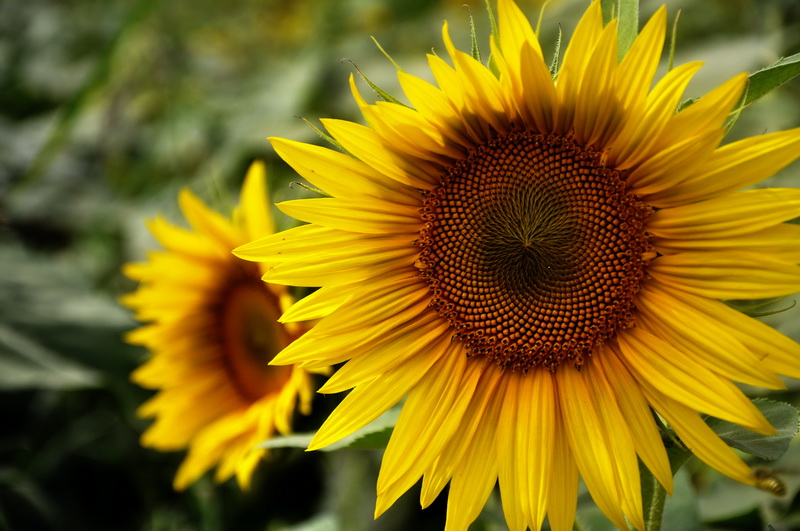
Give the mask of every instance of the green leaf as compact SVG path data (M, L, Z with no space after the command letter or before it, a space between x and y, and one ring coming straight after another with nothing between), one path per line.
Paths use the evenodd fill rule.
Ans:
M367 433L360 436L351 441L348 441L344 446L332 445L331 450L335 450L344 448L351 449L359 449L363 450L374 449L384 449L388 443L393 430L393 426L388 426L388 427Z
M344 449L357 449L361 450L374 449L384 449L388 442L401 410L401 406L397 405L386 412L375 420L359 430L335 443L319 450L322 451L332 451ZM300 433L274 437L257 445L262 448L307 448L315 434L311 433Z
M17 182L16 186L29 186L43 175L59 153L67 144L80 119L90 107L91 98L110 82L114 69L114 60L119 50L127 44L128 36L134 33L137 26L145 21L150 13L159 3L153 0L138 0L131 8L121 27L115 32L112 40L105 48L80 90L61 108L55 124L49 132L46 140L31 163Z
M41 389L73 389L99 386L101 380L100 374L56 353L29 337L0 324L0 390Z
M793 78L800 75L800 53L782 59L763 69L750 75L744 106L747 106Z
M772 461L780 457L788 449L791 439L798 433L798 410L790 404L763 399L756 399L752 401L776 429L777 433L773 435L760 435L738 425L717 418L708 419L707 423L727 444L734 448L763 459Z
M266 440L257 445L258 447L267 449L278 448L300 448L307 449L315 433L299 433L274 437Z
M689 473L686 469L678 471L675 475L673 495L667 497L664 509L664 516L661 531L701 531L705 528L700 519L697 497L691 482Z

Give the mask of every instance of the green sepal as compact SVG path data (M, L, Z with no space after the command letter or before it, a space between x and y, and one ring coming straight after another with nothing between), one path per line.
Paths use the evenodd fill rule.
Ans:
M621 61L634 42L638 34L639 16L639 0L619 0L618 17L618 59Z
M699 98L689 98L689 99L682 101L679 105L676 112L680 112L686 108L697 102Z
M542 4L540 10L535 30L535 33L538 37L540 34L541 25L544 18L545 9L549 4L551 0L545 0Z
M671 71L673 69L674 63L675 54L677 38L677 30L681 12L679 8L675 16L672 27L669 46L669 51L667 71Z
M557 38L555 44L554 52L552 61L549 67L550 72L551 76L554 80L558 78L560 55L560 50L562 42L562 29L559 24Z
M384 100L388 102L404 106L405 107L410 107L399 100L391 95L387 92L379 87L368 78L359 68L354 62L348 59L342 59L342 61L346 61L350 63L356 70L362 79Z
M296 185L318 195L329 198L334 197L320 189L299 181L291 181L290 186Z
M485 2L490 22L491 26L491 32L492 36L499 39L499 27L495 16L489 0L485 0Z
M638 34L639 14L639 0L601 0L601 8L603 16L603 21L606 26L613 19L618 19L618 59L621 61L633 43Z
M606 25L617 16L618 0L601 0L601 7L603 18L603 24Z
M474 59L479 62L482 62L477 35L475 23L473 13L471 7L466 4L464 6L469 12L470 29L471 39L471 54Z
M499 31L499 27L490 3L489 0L486 0L486 6L491 25L491 38L494 39L499 49L500 48ZM487 68L497 77L499 77L500 73L492 54L490 54L487 63Z
M323 139L334 146L341 151L351 156L354 156L342 146L342 144L304 117L297 116L302 120L310 127Z
M370 37L381 52L391 63L398 71L403 72L402 68L399 65L386 51L380 44L374 36Z

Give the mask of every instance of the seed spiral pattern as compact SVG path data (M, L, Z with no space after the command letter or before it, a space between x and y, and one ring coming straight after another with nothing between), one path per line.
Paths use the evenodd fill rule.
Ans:
M433 309L453 326L456 339L465 342L471 355L486 355L502 367L523 372L540 365L554 372L564 360L579 369L587 356L619 330L633 325L634 298L644 277L648 259L655 255L643 222L653 210L628 189L620 172L605 166L602 154L577 144L568 136L515 132L478 147L446 172L439 187L423 193L422 226L417 244L422 250L415 264L431 289Z

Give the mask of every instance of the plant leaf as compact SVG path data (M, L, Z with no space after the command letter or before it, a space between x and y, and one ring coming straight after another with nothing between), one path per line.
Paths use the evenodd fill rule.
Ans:
M729 446L763 459L772 461L780 457L788 449L791 439L797 434L799 414L797 409L790 404L763 399L756 399L752 401L777 430L777 434L765 436L758 434L732 423L714 418L707 419L708 424Z
M399 416L401 408L399 405L392 408L363 428L333 444L319 450L322 451L332 451L344 449L384 449L388 443L394 426ZM298 433L284 436L273 437L259 444L259 448L307 448L315 433Z
M783 58L763 69L750 75L744 106L749 105L784 83L799 75L800 75L800 53L784 58Z
M100 374L58 354L31 338L0 324L0 390L41 389L73 389L99 386L101 382Z

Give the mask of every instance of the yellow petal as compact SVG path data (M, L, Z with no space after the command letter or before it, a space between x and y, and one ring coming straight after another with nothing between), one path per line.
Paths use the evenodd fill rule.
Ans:
M473 394L471 402L462 420L458 437L452 437L442 451L436 462L425 475L422 488L420 501L422 506L426 507L431 504L454 474L455 474L471 445L472 438L476 436L477 430L484 428L491 431L496 430L507 383L504 372L488 359L471 358L470 363L482 364L481 377Z
M274 233L274 225L271 214L268 192L266 184L266 170L263 161L254 161L249 168L242 187L240 204L236 212L239 218L238 222L244 229L248 240L253 240Z
M498 479L500 486L501 499L506 522L510 531L526 530L529 510L526 506L525 492L520 490L521 479L526 476L520 476L514 458L517 452L516 429L516 418L518 409L519 393L521 378L514 373L506 377L507 383L506 391L499 418L497 438Z
M411 239L417 236L422 224L419 214L419 206L404 206L375 200L367 202L336 198L315 198L313 199L302 199L283 202L278 204L279 209L286 214L299 220L319 225L352 232L379 234L396 233L405 234Z
M800 225L788 224L784 223L767 229L734 237L709 239L685 237L679 240L664 238L655 238L653 243L657 251L662 254L672 254L681 252L702 250L757 253L775 258L789 263L800 264Z
M771 176L797 159L800 155L800 128L743 139L726 145L718 150L698 168L693 176L659 194L656 206L662 207L675 206L703 200L738 190L757 183Z
M315 450L329 445L354 432L378 417L402 399L446 352L449 338L432 344L426 349L411 357L408 361L367 383L358 386L350 392L330 415L317 432L309 446L309 450Z
M666 27L666 6L661 6L650 19L639 34L619 65L618 79L624 80L624 83L619 83L617 89L622 105L627 108L639 109L643 104L649 91L660 60L663 47Z
M179 195L179 204L186 218L195 230L205 234L219 242L224 247L231 249L244 242L247 238L241 231L237 230L231 222L223 216L207 207L203 202L188 190L184 188Z
M419 113L427 117L429 121L438 127L446 137L458 146L461 146L462 156L465 155L464 148L472 147L474 143L464 130L464 124L459 114L453 107L450 100L441 90L426 81L404 72L398 72L398 79L409 101Z
M349 121L334 119L322 119L321 122L334 138L341 143L346 150L379 173L402 184L420 189L429 189L437 184L430 176L423 172L415 172L410 161L402 161L385 146L375 131L369 128Z
M761 361L768 368L780 374L800 379L800 344L785 336L776 330L754 318L748 316L719 301L697 296L677 290L669 290L670 295L681 300L689 306L706 315L714 316L720 323L724 323L726 332L750 349Z
M461 442L464 452L454 472L449 491L446 526L445 530L466 530L470 523L475 520L480 513L497 480L496 432L498 424L502 396L492 394L485 406L479 409L477 414L470 415L476 404L471 403L462 422L462 427L469 421L476 420L474 435L470 434L468 440L458 440L465 436L463 429L450 441ZM496 384L499 379L494 377L490 379ZM442 455L448 455L445 448Z
M596 397L589 385L588 379L597 375L587 375L589 367L585 367L581 372L566 367L556 372L556 379L566 437L580 472L596 504L615 525L622 529L628 527L622 508L626 503L623 498L622 487L619 474L626 472L628 467L620 468L621 460L635 461L635 456L617 452L619 438L609 432L619 427L606 425L600 405L595 402Z
M575 110L578 92L594 49L603 29L603 23L600 2L592 2L578 24L564 54L556 85L563 110L559 117L558 129L566 133L570 128Z
M637 383L626 367L621 363L616 355L604 349L595 358L598 367L603 373L616 399L625 424L627 424L637 453L644 463L670 495L673 489L672 474L666 450L648 404Z
M647 382L664 394L692 408L728 421L736 423L763 434L773 434L775 430L761 413L743 393L728 380L719 376L702 366L693 359L660 339L640 328L635 328L618 335L619 351L639 382Z
M783 188L752 190L682 206L661 209L650 216L647 221L647 230L660 237L680 239L685 238L697 238L714 239L731 237L754 232L774 226L780 223L800 216L800 190Z
M343 366L319 389L320 393L335 393L347 390L393 368L412 356L426 345L448 334L449 323L435 316L424 316L417 329L399 334L393 334L379 345L370 350L369 355L364 355L353 358Z
M633 169L652 155L653 147L668 124L675 111L685 89L691 79L702 64L698 62L694 62L681 65L668 72L656 85L648 96L644 115L635 120L628 120L624 128L611 144L610 158L618 169Z
M458 431L461 419L467 407L480 375L479 364L469 364L462 346L451 343L451 348L409 394L386 449L382 462L377 485L378 496L375 513L376 518L390 506L420 478L425 470L429 469L447 442ZM427 419L421 424L418 419Z
M751 351L729 334L727 325L713 314L698 311L695 307L685 304L657 286L647 285L640 292L636 303L640 311L637 317L644 327L676 348L690 355L696 361L708 369L726 378L743 383L774 389L780 389L785 387L782 381Z
M662 256L653 261L648 268L648 273L659 281L666 285L692 293L715 299L756 299L782 296L800 291L800 267L782 261L773 257L743 252L708 252L696 251Z
M617 23L614 19L605 28L601 34L584 73L577 96L573 126L577 140L585 145L605 145L608 139L616 134L622 115L616 96L617 74Z
M553 438L553 455L551 477L551 483L548 493L547 507L549 524L553 531L571 531L573 527L577 505L579 478L578 470L566 436L563 415L557 403L557 415Z
M736 454L731 448L720 439L702 419L699 415L688 407L662 393L646 382L641 382L643 391L654 408L669 424L676 432L686 446L692 453L711 467L740 482L752 484L751 469Z
M319 188L336 197L360 199L378 198L395 203L412 205L419 203L419 193L416 189L404 186L396 181L383 179L379 173L364 163L350 156L327 148L280 138L270 138L273 147L278 155L283 159L300 175Z

